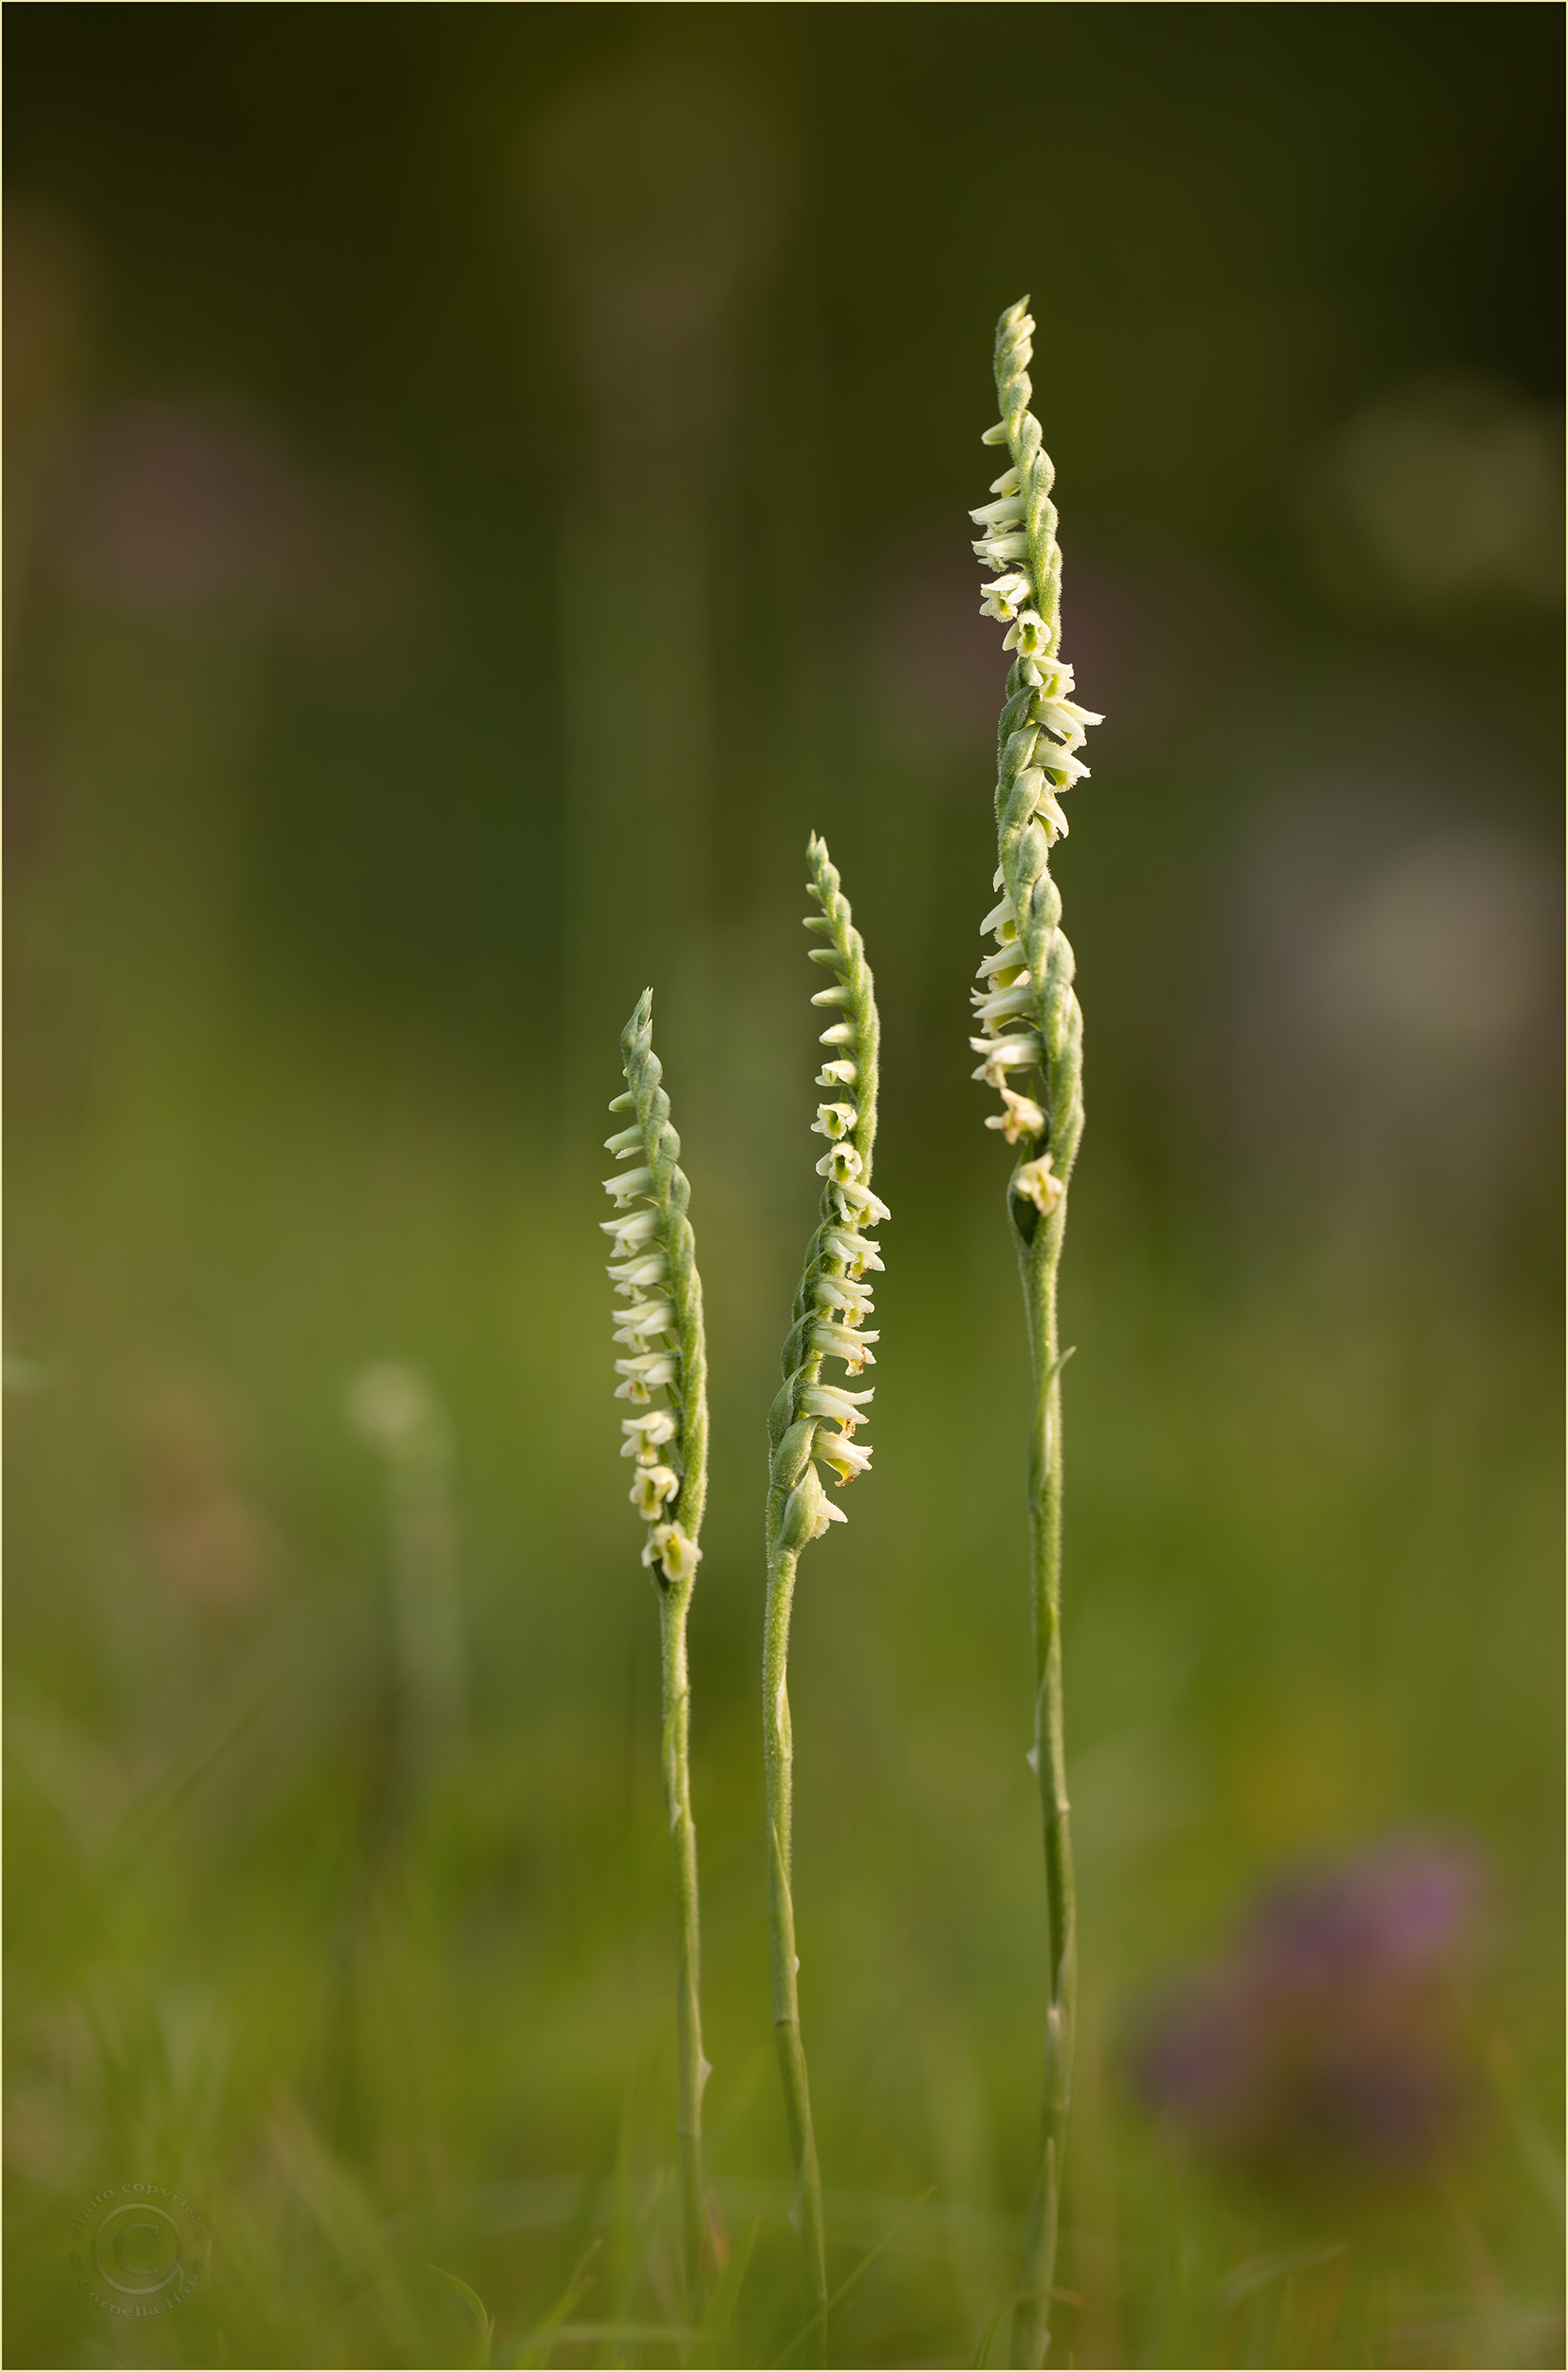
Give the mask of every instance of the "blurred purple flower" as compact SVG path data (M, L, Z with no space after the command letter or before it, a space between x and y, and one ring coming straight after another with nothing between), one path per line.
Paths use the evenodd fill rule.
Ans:
M275 594L301 540L306 507L299 474L282 447L258 426L212 419L177 404L154 401L124 406L99 418L83 437L68 473L55 532L57 562L66 584L81 597L137 612L158 614L241 594Z
M1440 2150L1463 2113L1467 2085L1451 1980L1473 1933L1483 1885L1479 1861L1459 1847L1408 1842L1282 1883L1259 1902L1228 1956L1149 2015L1134 2063L1141 2093L1218 2153L1250 2164L1394 2174L1415 2170Z

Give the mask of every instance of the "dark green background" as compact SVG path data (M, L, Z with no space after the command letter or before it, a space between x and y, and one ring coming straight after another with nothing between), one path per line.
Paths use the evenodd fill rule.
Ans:
M1549 2363L1561 2358L1546 2135L1560 2089L1557 816L1560 17L1544 7L14 7L9 11L12 2361L430 2363L475 2361L476 2334L425 2270L433 2259L499 2317L499 2361L602 2235L569 2320L666 2319L668 2236L655 2199L673 2103L654 1621L611 1399L599 1115L618 1084L616 1033L646 980L691 1178L709 1301L715 1462L693 1621L709 2097L719 2208L733 2236L762 2220L722 2361L773 2362L795 2318L786 2164L769 2060L756 1676L764 1417L814 1198L807 977L794 903L809 827L826 834L878 975L886 1047L876 1467L802 1581L795 1684L803 1988L836 2280L930 2190L862 2282L839 2362L967 2363L1011 2281L1041 2043L1022 1460L1027 1388L1001 1201L1004 1160L968 1082L966 989L993 861L989 738L1003 661L976 616L966 509L994 473L978 439L999 309L1027 287L1039 323L1036 398L1060 474L1066 646L1106 719L1058 867L1087 1018L1087 1131L1065 1270L1070 1725L1086 1991L1061 2348L1079 2363ZM1483 2099L1467 2148L1398 2195L1246 2183L1160 2136L1131 2097L1126 2022L1299 1858L1407 1831L1467 1843L1492 1873L1464 1999ZM368 1358L420 1364L452 1416L472 1693L468 1745L416 1804L389 1811L396 1729L375 1462L344 1424L345 1380ZM210 2278L177 2315L117 2331L67 2270L78 2205L107 2182L180 2189L215 2235ZM669 2361L659 2343L563 2342L556 2361Z

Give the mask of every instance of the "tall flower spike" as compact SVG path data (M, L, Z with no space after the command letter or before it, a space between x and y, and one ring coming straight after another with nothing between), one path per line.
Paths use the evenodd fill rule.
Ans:
M1010 465L990 490L996 499L974 510L976 556L998 573L983 591L982 611L1007 625L1003 646L1013 655L999 723L996 812L1001 900L980 927L996 941L981 964L973 1002L984 1031L969 1040L981 1062L974 1075L1001 1092L1005 1108L987 1121L1017 1151L1006 1204L1023 1280L1035 1383L1029 1470L1036 1734L1028 1757L1041 1789L1048 1917L1046 2045L1039 2163L1027 2221L1009 2358L1013 2366L1040 2366L1047 2346L1073 2063L1076 2005L1076 1910L1065 1780L1061 1653L1061 1433L1056 1292L1070 1176L1081 1133L1081 1012L1073 989L1074 954L1061 927L1061 900L1049 870L1049 850L1068 830L1061 799L1089 770L1078 754L1097 715L1073 700L1074 675L1060 654L1061 562L1052 493L1054 471L1029 403L1033 324L1025 298L1002 314L993 364L1003 417L982 441L1007 446Z
M879 1024L863 946L824 843L814 834L808 843L809 893L818 906L804 925L826 940L808 953L836 977L812 1002L842 1016L821 1031L821 1043L831 1050L818 1083L839 1092L819 1107L813 1129L829 1142L816 1168L825 1182L783 1354L784 1382L769 1416L770 1464L766 1519L767 1584L764 1673L765 1772L770 1838L769 1902L775 2026L796 2176L796 2209L812 2334L810 2362L825 2363L827 2300L822 2201L800 2021L791 1873L792 1751L787 1692L788 1640L794 1583L801 1549L844 1516L823 1488L820 1466L842 1488L869 1467L869 1446L851 1439L873 1393L825 1385L820 1381L824 1359L839 1359L851 1376L873 1363L872 1293L865 1274L882 1269L878 1247L864 1231L891 1215L870 1189L876 1120Z
M698 1871L689 1767L690 1687L686 1626L700 1552L698 1542L706 1496L708 1418L702 1292L688 1206L691 1193L651 1037L652 991L645 991L620 1039L627 1090L610 1107L635 1114L634 1124L606 1140L606 1149L632 1166L604 1182L618 1214L603 1225L618 1253L607 1273L628 1306L615 1309L615 1338L630 1354L615 1361L618 1396L646 1407L622 1422L623 1455L635 1460L630 1499L648 1529L641 1557L657 1589L661 1635L664 1778L679 1924L679 1965L676 2006L678 2081L677 2139L688 2297L693 2324L701 2313L703 2246L707 2229L701 2177L701 2100L709 2069L701 2049Z

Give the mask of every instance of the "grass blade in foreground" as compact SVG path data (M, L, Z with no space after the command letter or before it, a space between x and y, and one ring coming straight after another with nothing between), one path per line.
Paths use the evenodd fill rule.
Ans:
M814 1130L829 1140L817 1168L825 1180L818 1226L810 1240L782 1361L785 1381L769 1416L770 1468L766 1515L767 1586L764 1659L764 1748L769 1842L769 1903L775 2027L796 2175L796 2214L802 2244L813 2363L824 2363L828 2308L822 2202L800 2019L791 1875L792 1742L787 1690L788 1638L794 1584L801 1549L844 1515L826 1496L814 1460L833 1470L842 1487L869 1465L869 1450L852 1439L871 1394L821 1384L822 1361L838 1358L853 1377L874 1362L870 1345L878 1338L861 1327L873 1306L865 1272L882 1268L877 1247L861 1231L891 1214L870 1191L876 1124L879 1029L871 973L824 842L813 835L807 851L819 913L806 917L806 928L826 934L827 944L809 952L838 978L812 1000L836 1011L821 1041L829 1049L817 1081L839 1099L820 1105Z
M1039 2166L1028 2214L1012 2335L1011 2363L1038 2367L1046 2353L1073 2066L1076 1998L1076 1912L1063 1746L1061 1615L1062 1460L1057 1291L1069 1177L1082 1130L1080 1009L1073 991L1074 953L1060 927L1061 899L1048 869L1048 850L1068 829L1060 798L1089 770L1076 754L1096 716L1072 701L1073 671L1060 658L1061 563L1051 494L1054 471L1029 403L1033 324L1024 299L1002 315L996 335L995 378L1004 418L982 440L1007 446L1010 465L991 487L993 501L970 513L982 531L972 547L985 565L999 570L983 593L982 612L1008 623L1004 646L1015 653L999 723L996 806L1001 901L981 925L997 942L982 963L974 1001L986 1033L970 1040L983 1061L975 1074L1002 1092L1004 1110L987 1121L1018 1149L1006 1204L1023 1282L1034 1385L1028 1475L1036 1696L1032 1761L1041 1789L1047 1894L1047 2042Z
M659 1603L663 1701L662 1758L679 1922L677 2140L687 2289L694 2321L700 2308L705 2232L701 2174L701 2099L709 2069L702 2053L697 1852L690 1792L690 1678L685 1628L701 1550L697 1545L706 1495L708 1419L702 1293L688 1210L690 1184L678 1165L680 1146L651 1041L652 991L645 991L620 1039L627 1088L609 1108L635 1112L635 1124L606 1141L606 1148L633 1165L604 1183L617 1201L618 1216L603 1225L618 1253L607 1273L630 1306L617 1311L616 1340L627 1352L614 1363L622 1380L616 1394L643 1407L623 1422L623 1455L636 1460L630 1498L649 1528L641 1561L651 1570Z

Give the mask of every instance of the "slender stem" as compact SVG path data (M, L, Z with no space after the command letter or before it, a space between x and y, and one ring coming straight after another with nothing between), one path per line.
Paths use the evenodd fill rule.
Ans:
M801 2033L793 1901L790 1885L793 1754L787 1687L787 1647L798 1554L775 1546L777 1520L770 1506L768 1529L768 1576L765 1617L764 1697L766 1804L769 1833L769 1911L774 2023L796 2178L795 2219L800 2233L812 2328L807 2361L825 2365L827 2299L823 2207L810 2102L807 2066Z
M692 2322L698 2323L705 2302L705 2219L701 2162L701 2103L708 2073L701 2038L698 1862L690 1777L691 1679L687 1646L687 1621L694 1584L707 1488L707 1369L702 1291L689 1211L690 1185L678 1163L680 1142L662 1084L662 1066L652 1046L652 991L645 991L620 1039L629 1094L611 1107L635 1106L647 1163L645 1192L658 1213L655 1250L665 1257L671 1309L659 1323L664 1336L676 1335L678 1381L666 1380L673 1406L659 1413L680 1471L671 1524L652 1520L643 1558L659 1601L662 1674L662 1764L677 1910L677 2148L687 2295ZM642 1287L660 1283L656 1268ZM644 1446L638 1462L657 1457Z
M1033 1754L1041 1793L1047 1898L1047 2037L1042 2102L1040 2157L1026 2224L1010 2357L1013 2366L1042 2365L1049 2341L1049 2307L1055 2271L1065 2142L1070 2105L1076 2019L1076 1904L1065 1772L1061 1620L1062 1443L1057 1316L1057 1283L1066 1210L1065 1196L1019 1249L1036 1389L1029 1450L1029 1497L1036 1697Z
M679 1928L676 2008L677 2063L677 2147L688 2299L693 2322L699 2317L703 2301L703 2246L706 2233L701 2169L701 2103L707 2069L702 2048L700 2008L700 1941L697 1850L690 1787L690 1680L686 1632L693 1578L665 1584L660 1597L663 1703L662 1759Z

